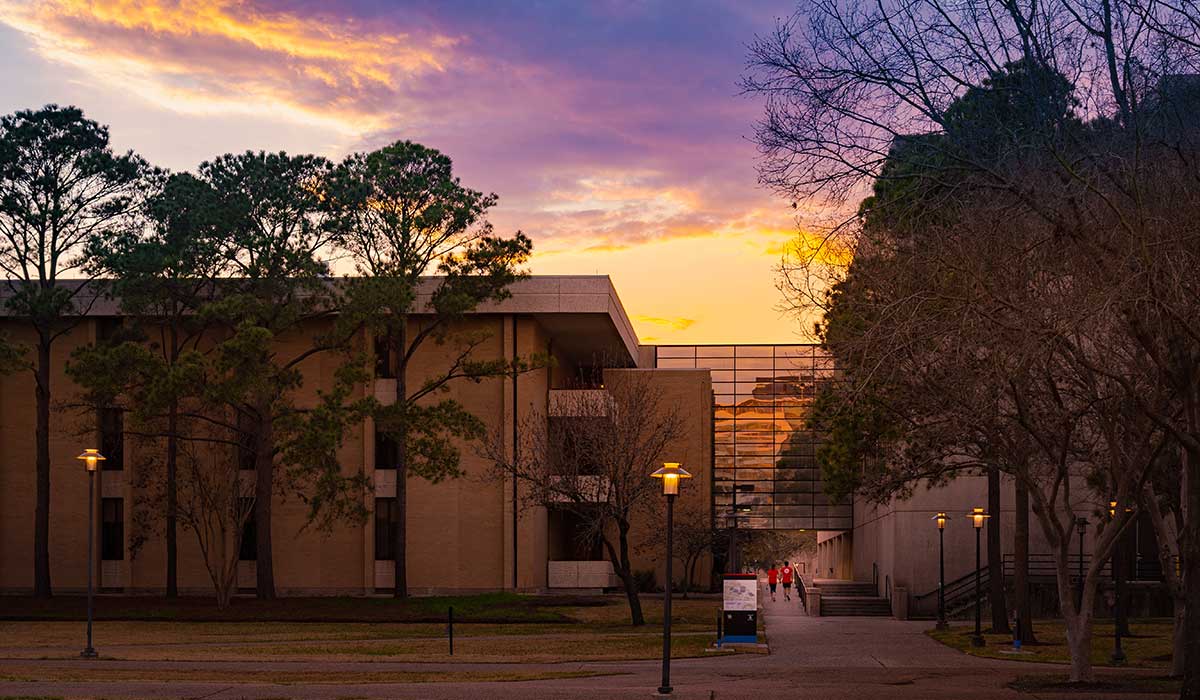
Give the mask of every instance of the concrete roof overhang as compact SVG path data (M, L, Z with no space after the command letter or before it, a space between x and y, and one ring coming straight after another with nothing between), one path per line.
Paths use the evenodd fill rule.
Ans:
M637 336L609 277L605 275L545 275L529 277L510 286L511 296L503 301L481 305L475 314L517 314L535 318L553 338L556 350L583 364L599 361L627 366L636 366L638 355ZM87 309L86 316L107 317L122 315L118 301L103 294L101 285L88 290L83 280L61 280L59 285L79 290L76 297L77 306ZM437 283L437 277L425 277L422 281L415 307L419 309L426 305ZM0 281L0 317L12 316L3 303L18 283Z
M636 367L638 355L638 339L609 276L541 275L521 280L510 287L511 297L500 302L482 305L476 313L517 314L533 317L552 336L555 348L583 364L601 361ZM419 295L419 303L428 298L428 294ZM431 286L436 283L433 278L425 282Z

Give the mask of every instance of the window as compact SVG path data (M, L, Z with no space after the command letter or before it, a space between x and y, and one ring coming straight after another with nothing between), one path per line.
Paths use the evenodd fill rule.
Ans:
M124 529L123 498L103 498L101 504L101 514L102 518L100 543L101 555L101 560L124 560Z
M375 469L396 469L398 462L398 446L395 441L377 429L375 433Z
M395 529L398 517L398 508L395 498L376 498L374 515L375 521L375 560L394 560L396 555L395 548Z
M114 471L123 470L123 445L124 441L123 428L123 410L116 408L104 408L99 411L98 417L100 436L100 452L106 459L100 464L103 471Z
M395 378L394 365L392 361L391 345L387 336L377 336L374 341L374 349L376 362L375 367L375 376L378 378Z
M239 554L239 561L255 561L257 557L257 548L255 508L251 504L249 498L241 498L239 511L248 514L243 525Z

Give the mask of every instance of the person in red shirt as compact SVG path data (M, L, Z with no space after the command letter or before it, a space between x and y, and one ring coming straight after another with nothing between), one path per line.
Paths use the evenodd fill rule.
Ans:
M778 579L778 571L773 563L767 573L768 577L768 583L772 602L775 602Z
M784 590L785 601L791 601L790 592L793 580L793 570L790 566L790 562L785 562L783 567L779 572L781 577Z

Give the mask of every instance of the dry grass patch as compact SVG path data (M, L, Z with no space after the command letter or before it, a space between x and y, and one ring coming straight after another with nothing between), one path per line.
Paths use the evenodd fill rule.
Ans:
M929 635L937 641L974 656L1002 659L1067 664L1070 660L1064 625L1061 620L1043 620L1035 623L1035 633L1039 641L1037 645L1024 645L1022 654L1012 654L1011 635L984 633L986 644L982 649L971 646L970 641L974 626L955 626L945 631L929 631ZM1168 621L1158 620L1130 621L1130 628L1135 637L1123 637L1122 647L1128 659L1126 666L1135 668L1162 669L1169 667L1172 650L1172 624ZM1113 646L1113 624L1101 621L1094 625L1092 641L1091 660L1095 666L1108 666Z
M403 683L468 682L511 682L590 677L617 674L587 671L478 671L448 673L443 671L415 672L391 672L366 670L351 672L277 671L240 670L236 672L198 669L127 669L31 667L9 666L0 675L0 680L16 682L122 682L135 681L226 682L293 685L337 685Z

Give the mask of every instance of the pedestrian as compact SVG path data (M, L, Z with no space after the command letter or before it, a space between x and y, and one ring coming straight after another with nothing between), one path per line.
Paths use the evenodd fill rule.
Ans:
M779 571L782 582L784 591L785 601L791 601L790 592L793 580L793 570L789 562L785 561L783 568Z
M768 584L772 602L776 602L776 595L779 571L776 568L775 564L772 563L767 573L768 577Z

